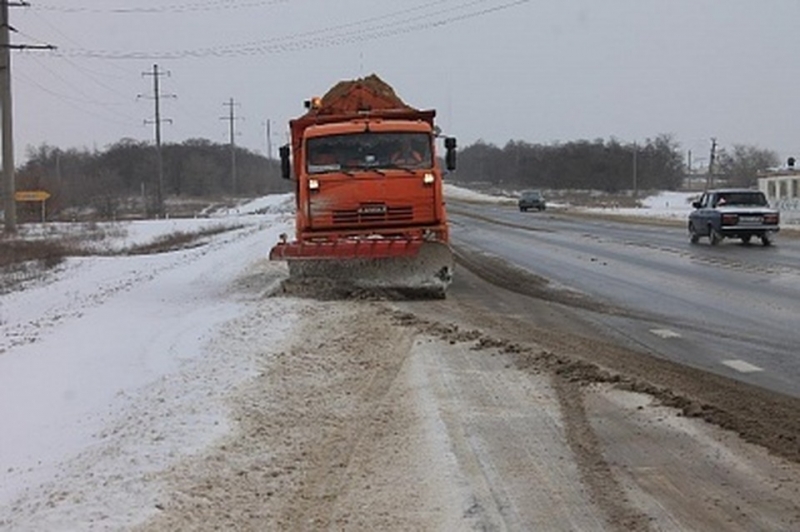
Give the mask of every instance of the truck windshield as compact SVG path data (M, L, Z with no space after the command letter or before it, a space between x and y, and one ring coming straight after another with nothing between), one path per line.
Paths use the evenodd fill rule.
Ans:
M366 132L354 134L338 135L310 138L307 143L307 173L314 174L342 171L401 168L412 169L433 167L433 161L430 135L425 133L399 133Z

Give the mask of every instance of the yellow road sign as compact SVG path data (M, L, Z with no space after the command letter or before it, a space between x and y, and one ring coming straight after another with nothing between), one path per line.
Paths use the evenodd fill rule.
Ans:
M28 191L17 191L15 194L15 200L18 202L28 202L45 201L51 196L49 192L41 190L32 190Z

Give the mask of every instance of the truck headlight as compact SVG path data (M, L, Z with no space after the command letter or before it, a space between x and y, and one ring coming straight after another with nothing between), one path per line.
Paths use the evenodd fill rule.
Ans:
M319 188L319 181L316 179L309 179L308 185L310 190L318 190Z
M433 184L435 179L434 175L431 173L426 173L423 178L423 183L427 185Z

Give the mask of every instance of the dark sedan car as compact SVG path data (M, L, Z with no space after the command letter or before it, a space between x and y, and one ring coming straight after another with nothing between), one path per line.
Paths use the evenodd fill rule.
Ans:
M711 245L717 245L725 238L739 238L744 243L749 243L752 237L760 238L764 246L770 245L774 234L779 231L779 212L770 207L765 196L761 191L746 189L719 189L706 191L698 201L693 202L694 211L689 214L688 228L691 242L697 243L700 237L708 236Z
M540 191L532 190L523 191L518 201L518 204L520 211L524 212L530 209L535 209L539 211L545 210L546 206L546 201Z

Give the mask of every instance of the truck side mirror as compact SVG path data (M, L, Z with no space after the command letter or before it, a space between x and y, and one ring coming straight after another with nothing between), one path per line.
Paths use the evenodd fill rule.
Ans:
M456 169L456 139L453 137L445 137L446 159L446 166L447 170L451 171Z
M281 164L281 174L284 179L291 179L290 151L289 145L284 145L279 148L279 152Z

